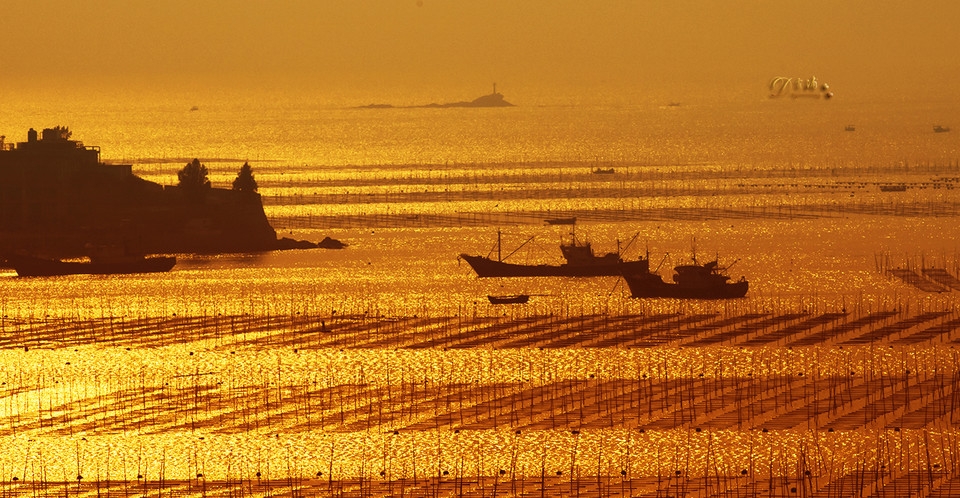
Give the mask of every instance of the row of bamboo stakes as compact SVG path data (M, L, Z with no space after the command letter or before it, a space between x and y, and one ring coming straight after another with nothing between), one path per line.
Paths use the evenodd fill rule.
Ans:
M67 366L4 368L0 425L6 440L77 441L76 476L35 454L0 471L0 496L142 495L497 496L717 496L866 496L877 492L926 497L957 488L960 450L960 356L951 348L960 319L954 312L929 310L913 312L835 313L771 313L477 317L236 316L80 320L40 318L3 318L4 351L21 355L91 346L101 351L151 350L193 344L207 348L196 355L243 355L266 349L292 355L401 350L416 354L459 355L460 367L442 370L443 361L424 369L398 361L377 372L367 363L328 362L326 370L264 369L246 380L198 370L187 376L141 369L139 376L105 373L92 382ZM134 479L132 459L105 463L88 455L79 439L129 435L147 439L173 433L211 437L316 434L331 438L331 455L277 470L276 464L239 458L228 472L194 455L188 477L163 458L140 463ZM536 357L548 351L593 351L599 355L657 352L633 363L616 360L614 370L600 373L588 360L565 372L552 357ZM379 449L370 460L342 458L337 434ZM514 352L534 358L514 365L515 378L506 382L496 352ZM670 357L675 346L714 355L697 366ZM791 348L806 349L815 359L809 369L782 355ZM406 454L410 446L391 443L411 437L432 449ZM534 449L545 442L563 442L539 457ZM740 360L745 353L764 356L748 367ZM843 453L852 440L857 449L852 459ZM852 356L830 357L844 347ZM661 454L643 464L655 447ZM892 347L888 357L877 352Z
M331 205L336 209L327 214L323 205L304 206L305 214L273 214L268 205L267 212L272 226L279 230L298 229L330 229L381 228L502 226L510 224L529 224L542 225L545 219L574 217L582 223L643 222L657 221L739 219L785 220L835 218L854 215L913 217L960 217L960 203L954 202L911 200L845 200L834 202L802 202L774 205L667 207L646 206L640 197L612 201L616 206L579 209L556 209L542 206L543 201L536 201L537 205L519 205L515 208L499 207L495 210L481 211L459 210L448 213L424 212L400 203L393 208L366 211L351 204L349 211L341 211L338 205Z
M398 317L336 314L246 315L90 318L38 317L0 318L0 349L59 348L78 345L154 347L200 341L212 341L220 347L288 347L301 350L337 348L362 349L441 349L604 348L643 349L663 346L700 347L708 346L751 347L848 346L878 344L909 345L930 343L951 344L960 341L960 319L955 312L937 309L865 311L859 315L843 310L815 312L803 311L735 310L731 313L684 311L633 314L585 313L542 314L519 307L501 315L465 314Z

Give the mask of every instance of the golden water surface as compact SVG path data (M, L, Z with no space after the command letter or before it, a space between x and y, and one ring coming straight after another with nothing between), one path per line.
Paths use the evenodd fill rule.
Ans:
M158 183L174 184L177 169L194 156L206 162L215 186L227 186L245 160L253 166L268 217L280 236L317 241L327 235L349 243L347 248L210 256L182 255L168 274L24 278L0 269L0 433L0 488L19 495L103 490L256 493L296 489L306 495L538 495L633 496L700 495L849 496L852 490L901 489L910 494L948 492L957 476L958 289L923 290L888 271L941 268L958 277L956 230L960 168L955 136L931 131L932 108L905 106L894 120L889 110L832 101L829 108L761 102L740 106L594 108L416 109L249 108L225 103L195 111L150 103L103 118L79 105L69 117L75 139L101 147L104 161L133 163L135 173ZM503 249L515 263L556 263L573 227L545 225L544 219L577 216L575 235L601 252L622 250L627 260L646 255L666 278L675 264L717 258L733 277L751 281L747 298L725 301L634 299L618 277L478 279L458 253L491 255L500 229ZM487 294L531 294L527 305L491 306ZM8 137L33 125L25 118L3 123ZM894 184L908 187L899 193L880 190Z

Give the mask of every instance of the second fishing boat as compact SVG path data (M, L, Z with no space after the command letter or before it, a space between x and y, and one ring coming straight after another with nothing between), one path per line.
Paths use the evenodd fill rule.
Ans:
M676 273L673 277L674 283L666 283L659 274L647 271L624 271L623 276L634 298L668 298L691 299L727 299L744 297L748 289L749 283L743 276L737 282L730 282L731 278L722 272L728 268L719 268L717 260L699 265L694 257L693 264L676 266L674 269Z

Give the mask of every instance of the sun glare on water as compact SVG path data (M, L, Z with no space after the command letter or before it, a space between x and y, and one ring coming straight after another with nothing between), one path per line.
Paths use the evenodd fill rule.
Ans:
M478 109L304 109L273 115L268 108L254 124L239 111L156 109L107 127L92 118L70 125L85 143L101 146L104 160L129 164L144 179L171 186L184 163L198 156L210 169L214 186L226 187L245 161L253 166L266 214L279 236L313 241L328 235L349 244L342 250L308 249L249 254L181 255L172 271L160 274L22 278L9 269L0 274L0 432L0 490L13 496L65 493L292 494L370 496L567 496L580 490L590 496L740 495L749 496L842 496L852 489L881 489L896 482L918 495L956 486L956 415L958 316L956 298L960 261L952 234L959 216L957 151L926 130L843 131L849 115L820 116L791 111L801 124L819 124L814 132L792 135L776 109L763 104L749 110L698 108L516 108L497 114ZM574 239L630 260L649 256L650 268L670 282L675 266L716 260L732 278L750 281L745 299L635 299L621 277L478 278L461 254L498 255L518 264L559 264L559 245ZM176 139L183 119L196 119L210 132ZM529 295L527 304L493 305L487 296ZM576 217L575 226L544 222ZM119 134L118 125L141 135Z

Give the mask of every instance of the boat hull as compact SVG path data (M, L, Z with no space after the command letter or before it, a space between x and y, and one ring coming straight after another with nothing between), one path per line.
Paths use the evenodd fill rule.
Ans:
M688 299L732 299L745 297L749 284L745 279L735 282L726 282L715 285L693 286L665 283L660 276L655 274L625 274L623 276L634 298L665 298Z
M8 263L15 269L18 275L27 277L38 276L55 276L75 274L125 274L166 272L173 268L176 262L176 257L151 257L138 260L110 262L82 262L54 260L20 255L6 257Z
M499 296L489 295L487 296L490 303L493 304L526 304L529 300L529 295L521 294L519 295Z
M466 261L472 267L479 277L547 277L551 276L568 277L583 277L618 276L625 272L629 272L641 270L646 271L648 267L648 262L644 260L626 262L602 263L578 265L565 264L557 265L527 265L508 263L491 259L486 257L461 254L460 257Z

